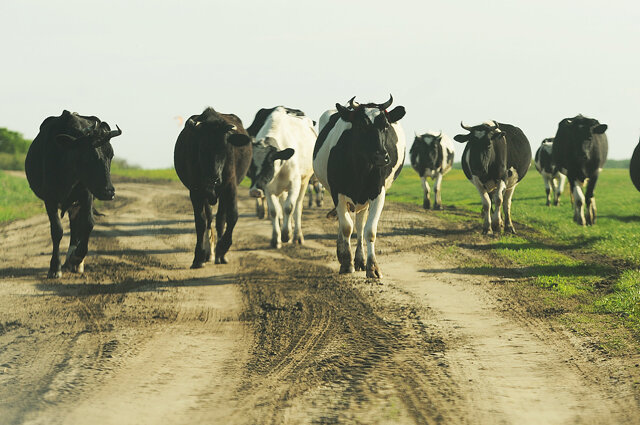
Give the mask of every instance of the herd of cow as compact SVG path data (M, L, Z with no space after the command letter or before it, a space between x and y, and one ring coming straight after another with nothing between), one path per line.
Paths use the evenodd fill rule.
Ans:
M389 110L394 98L382 103L357 103L354 97L343 105L338 103L320 117L318 125L301 111L281 106L258 111L252 124L246 130L236 115L219 113L210 107L188 119L176 142L173 165L181 181L188 189L194 212L196 243L192 268L202 268L206 262L227 263L225 256L231 246L233 230L238 219L237 194L239 184L246 175L251 179L250 195L256 198L258 216L264 217L267 210L272 226L271 247L278 248L287 242L301 244L304 240L301 223L304 193L312 187L320 197L326 187L336 208L330 212L338 217L337 254L341 274L363 269L368 277L378 278L382 276L375 254L377 226L384 204L386 193L402 170L406 148L405 135L399 122L405 114L405 107L399 106ZM64 110L61 116L45 118L27 154L25 168L29 184L36 195L44 201L50 223L53 248L48 277L59 278L63 269L82 273L90 234L94 225L93 199L112 200L116 194L109 175L113 151L110 140L122 133L94 116L84 116ZM454 141L466 143L461 162L464 173L477 189L482 199L483 232L487 234L503 230L515 233L510 212L514 189L527 172L531 162L530 144L523 132L513 125L489 121L475 126L461 126L469 133L456 135ZM575 221L580 225L596 223L596 206L593 191L607 155L606 125L579 115L560 121L555 138L544 140L535 155L535 165L545 181L548 206L552 191L557 206L566 179L570 182ZM441 179L453 166L454 153L452 140L441 132L416 135L410 153L411 165L421 177L424 194L423 208L431 208L429 177L434 180L434 209L442 209ZM63 233L61 219L66 212L70 218L70 242L64 266L60 263L59 246ZM631 166L632 181L640 191L640 150L636 147ZM357 237L355 255L350 247L354 224ZM214 228L212 206L217 204ZM587 181L586 195L581 191Z

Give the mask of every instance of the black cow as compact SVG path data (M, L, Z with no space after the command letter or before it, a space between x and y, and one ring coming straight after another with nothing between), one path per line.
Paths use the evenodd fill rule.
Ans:
M501 231L504 225L500 210L502 205L506 222L506 230L512 233L516 233L511 220L511 201L515 188L528 171L531 161L531 150L529 142L524 134L518 127L493 121L489 121L479 125L468 127L461 123L462 127L470 133L457 135L453 138L460 143L466 143L462 158L462 165L465 175L476 187L482 198L484 223L483 228L483 233L490 234L494 231ZM494 209L492 220L490 213L492 201L490 197L490 193L494 193L493 198Z
M630 175L632 182L638 191L640 191L640 141L635 148L631 159L629 168L630 170Z
M380 278L382 275L375 258L375 242L378 222L383 209L386 192L400 172L404 161L406 144L404 132L398 122L405 114L405 109L401 105L387 112L393 98L382 104L357 104L352 97L348 108L336 103L336 110L326 111L320 119L320 132L314 148L313 165L316 177L328 190L336 207L339 223L337 246L337 254L340 265L340 273L351 273L355 270L366 270L367 277ZM350 249L350 236L353 230L352 212L355 212L357 239L355 263ZM367 259L365 267L363 241L367 239Z
M194 212L196 233L197 239L194 258L191 268L201 268L206 261L210 261L214 250L216 264L227 264L225 256L232 243L232 233L238 218L237 197L237 186L246 175L252 156L251 140L243 126L241 121L236 115L219 113L208 107L202 114L191 116L187 121L176 142L174 153L174 163L176 171L181 181L189 190ZM211 229L212 219L212 206L220 200L216 215L216 232L219 240L215 243L215 235Z
M567 176L574 199L574 221L580 225L594 225L596 220L596 205L594 195L594 191L597 180L607 158L608 148L607 136L604 134L608 127L606 124L601 124L596 120L579 115L572 118L565 118L559 123L557 132L553 143L552 158L559 170ZM587 182L586 194L582 193L582 188L586 180ZM587 210L585 218L585 202Z
M60 117L47 117L40 126L40 130L30 147L25 160L25 171L30 187L37 196L44 201L47 213L49 218L53 250L48 273L49 278L61 278L61 266L59 256L59 246L63 233L61 218L68 211L70 226L70 244L63 268L73 272L84 273L84 259L87 253L90 234L94 226L93 197L103 200L112 200L116 194L110 178L110 167L114 152L109 140L123 133L118 129L112 131L107 123L94 116L83 116L64 110Z
M543 178L546 192L546 205L551 206L551 194L553 191L554 201L554 205L558 205L562 193L566 182L566 176L559 171L552 158L553 138L547 138L542 141L541 145L536 152L534 162L536 168Z
M412 167L418 174L421 178L424 196L423 201L423 209L429 209L431 205L430 198L430 188L426 178L432 178L434 187L434 209L442 209L441 190L442 177L452 169L454 157L453 141L441 131L437 134L432 132L428 132L422 135L416 134L410 152L410 159Z

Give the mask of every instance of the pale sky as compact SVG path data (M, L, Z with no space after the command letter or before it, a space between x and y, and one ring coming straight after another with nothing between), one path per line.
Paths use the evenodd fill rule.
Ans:
M123 135L112 142L117 156L147 168L168 167L173 165L173 146L181 128L178 117L187 117L211 106L221 112L237 114L248 127L259 108L281 105L302 109L316 121L323 111L356 95L359 101L384 102L392 92L396 105L403 105L408 112L401 122L411 144L414 131L442 130L451 136L463 132L458 123L474 124L491 119L519 126L529 138L534 153L543 138L553 136L561 119L581 113L609 125L609 159L629 158L640 135L640 4L635 1L474 1L346 1L149 1L7 0L0 2L0 45L3 60L0 66L0 125L34 138L43 119L67 109L100 118L123 129ZM458 162L463 146L456 144Z

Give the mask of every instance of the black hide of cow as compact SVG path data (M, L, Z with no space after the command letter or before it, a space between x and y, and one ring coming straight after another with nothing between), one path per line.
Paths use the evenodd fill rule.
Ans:
M329 185L334 204L338 205L338 193L344 194L359 204L363 204L377 197L398 160L397 135L390 125L400 120L405 114L404 106L398 106L388 112L383 108L372 124L365 113L365 108L380 107L376 104L362 104L353 110L336 103L337 112L330 117L329 121L322 130L316 142L314 149L314 158L331 130L339 118L352 124L352 128L347 130L342 133L337 143L332 149L329 156L327 172ZM393 179L397 178L402 167L399 167Z
M473 175L477 176L484 183L490 181L504 180L508 178L508 169L513 167L518 175L517 182L521 181L528 171L531 161L531 150L529 141L519 127L497 122L499 130L506 135L495 140L489 139L487 131L483 137L478 138L474 134L476 130L487 130L483 124L473 128L468 135L458 135L453 138L460 142L467 142L463 154L462 166L466 177L471 180ZM468 151L470 161L465 160Z
M237 199L237 186L245 176L250 165L252 154L250 139L239 118L232 114L221 114L208 107L202 114L190 117L178 137L174 152L174 163L176 171L181 181L189 190L194 213L197 240L192 268L203 268L204 262L211 261L212 251L215 250L215 264L227 264L225 256L232 243L232 233L238 218ZM218 240L213 249L215 236L211 228L212 220L212 207L219 201L215 226Z
M638 191L640 191L640 141L634 150L630 163L630 175L632 182Z
M608 152L608 141L605 132L608 126L598 122L598 120L579 115L572 118L565 118L559 123L552 150L552 158L559 170L567 176L574 199L574 221L581 225L591 225L596 223L596 207L594 195L594 191L600 172L606 161ZM583 195L581 186L588 179L586 193ZM583 212L586 205L586 220Z
M122 133L119 129L112 131L106 122L101 122L96 116L83 116L64 110L60 117L49 117L42 122L39 132L30 147L25 160L25 171L30 187L37 196L44 201L49 219L53 249L48 275L49 279L61 277L61 268L59 256L59 246L63 233L59 209L64 214L68 211L70 226L70 244L64 268L74 272L84 272L84 259L88 250L88 240L94 225L93 208L93 197L103 200L112 200L116 194L110 178L110 167L114 152L109 140Z
M537 150L535 154L534 161L535 163L539 163L541 167L541 171L543 171L549 174L553 175L557 172L557 168L553 162L551 153L545 149L543 149L541 145ZM553 142L554 138L548 138L543 140L542 144L549 142Z

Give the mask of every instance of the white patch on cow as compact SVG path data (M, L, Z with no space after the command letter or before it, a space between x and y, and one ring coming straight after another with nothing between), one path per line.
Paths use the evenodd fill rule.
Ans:
M369 118L370 122L373 123L376 117L381 114L381 113L380 109L376 108L364 108L365 115Z
M474 137L479 139L483 138L486 134L486 131L484 130L474 130L473 135L474 133Z
M550 154L552 153L553 143L554 142L546 141L541 144L541 149L549 153Z

